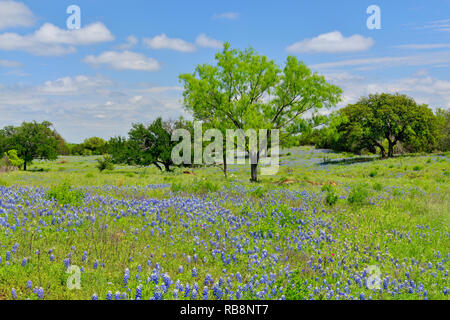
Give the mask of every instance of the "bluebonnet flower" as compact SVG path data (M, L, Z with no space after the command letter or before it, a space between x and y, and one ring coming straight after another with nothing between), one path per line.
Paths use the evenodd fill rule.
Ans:
M117 300L121 300L121 295L119 291L118 290L115 294L114 299Z
M112 292L110 291L109 290L106 296L106 300L112 300L113 296L112 297Z
M32 283L31 280L28 280L26 286L27 289L32 289L33 285L32 287Z
M66 269L68 269L70 264L70 262L68 258L67 258L63 260L64 265Z
M98 296L95 292L92 296L92 300L98 300Z
M98 260L95 260L94 264L93 265L93 269L97 269L99 264Z
M197 277L197 269L194 267L192 270L192 277L195 277L193 278Z
M6 251L6 261L10 261L11 257L11 255L10 251Z
M185 292L185 297L188 297L191 289L189 284L190 283L186 284L184 292Z
M128 268L126 268L124 274L123 278L124 286L126 287L128 285L128 281L130 277L130 272Z
M55 257L52 253L50 256L50 261L53 261L51 262L55 261Z
M26 267L27 261L27 260L28 259L24 258L23 257L21 265L24 267L25 265Z
M154 300L162 300L162 295L157 289L154 293Z
M166 273L162 275L162 278L166 287L169 288L171 284L171 280L169 275Z
M17 293L16 289L12 288L11 293L11 298L15 300L16 298L17 300Z
M151 277L150 275L150 280L154 282L156 284L158 284L159 280L158 278L158 274L156 272L152 272Z
M136 289L136 295L135 300L140 300L142 297L142 285L139 285Z
M37 291L37 295L38 299L43 299L44 297L44 290L41 286Z

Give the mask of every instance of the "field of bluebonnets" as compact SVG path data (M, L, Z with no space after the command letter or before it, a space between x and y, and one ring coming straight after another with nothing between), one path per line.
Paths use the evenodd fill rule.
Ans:
M160 173L157 169L124 166L100 173L96 168L96 157L62 157L52 162L34 162L29 172L12 172L0 174L0 299L188 299L444 299L449 300L450 238L450 221L449 198L450 175L449 154L421 155L363 162L334 164L325 161L349 156L304 147L284 151L278 176L264 177L259 184L250 184L246 166L232 166L227 179L218 168L178 169L171 173ZM72 285L77 283L77 267L80 271L78 289Z

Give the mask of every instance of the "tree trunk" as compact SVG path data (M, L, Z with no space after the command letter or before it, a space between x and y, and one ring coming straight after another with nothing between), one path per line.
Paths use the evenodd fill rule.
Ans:
M224 152L223 163L223 168L225 177L227 177L227 165L226 156Z
M27 171L27 163L25 160L24 165L24 171Z
M154 165L161 171L162 171L162 169L160 165L156 162L153 162Z
M394 155L394 143L390 141L392 140L388 139L389 147L388 153L388 157L393 157Z
M165 170L168 172L170 172L171 171L170 166L170 164L168 163L164 163Z
M258 181L257 178L257 172L258 164L251 164L251 177L250 181L252 182L256 182Z
M385 158L386 157L386 153L384 147L383 146L379 146L382 156L382 158Z

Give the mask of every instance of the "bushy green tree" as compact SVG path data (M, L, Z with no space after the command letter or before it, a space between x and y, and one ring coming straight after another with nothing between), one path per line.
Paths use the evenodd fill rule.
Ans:
M106 147L106 142L104 139L97 137L90 137L92 138L85 139L82 145L84 149L90 150L90 154L95 155L101 155L105 153L107 148Z
M35 159L40 159L55 160L57 157L58 144L51 128L52 124L46 121L40 123L34 122L23 122L20 127L14 128L13 133L9 140L10 149L16 149L19 157L25 161L23 167L26 172L27 166Z
M140 124L134 124L128 134L128 139L124 137L117 137L111 138L108 142L108 151L111 155L114 163L122 163L146 166L153 164L161 170L171 171L171 167L174 164L171 157L172 149L178 143L171 140L172 132L176 129L184 128L191 132L193 129L192 123L181 118L176 121L164 121L158 117L155 121L148 125Z
M450 111L448 108L447 110L443 109L437 109L436 114L438 125L437 150L438 149L442 151L449 151L450 149Z
M295 131L301 115L308 111L333 106L340 100L341 89L326 82L325 78L313 72L302 62L295 57L289 56L282 71L273 61L262 55L255 53L253 49L239 50L231 49L229 43L225 43L222 51L216 55L217 65L206 64L197 66L193 74L180 74L180 79L184 84L184 104L187 110L191 112L195 119L208 123L211 119L220 121L221 125L220 129L241 129L245 131L249 129L267 129L270 137L270 130L277 129L281 131L280 136L281 142ZM257 181L257 171L260 150L256 150L256 163L251 164L251 181Z
M134 150L134 164L147 166L148 165L153 164L162 170L162 165L166 171L171 171L170 167L173 163L171 157L172 150L176 143L171 141L171 134L168 129L170 129L163 122L161 118L157 118L154 122L147 126L143 124L134 124L129 133L129 142L132 149Z
M136 151L131 146L128 140L124 137L119 136L117 137L112 137L108 142L107 146L108 152L112 157L114 163L126 164L130 165L134 164L134 160L135 156L134 155Z
M114 165L112 156L108 155L104 155L103 158L95 160L97 161L97 168L98 168L100 172L103 172L105 170L114 170Z
M389 94L383 93L379 94L370 95L361 99L356 103L348 106L340 110L341 122L338 127L339 139L339 147L348 151L357 152L365 148L374 151L375 147L380 150L382 157L392 157L394 154L394 148L398 142L415 144L416 149L420 149L426 151L431 151L435 144L437 131L437 124L436 119L431 109L426 105L419 105L412 98L405 95L397 94ZM384 141L388 141L385 148Z
M15 167L20 168L24 165L24 160L23 160L18 157L17 150L9 150L9 151L4 153L4 161L6 166L11 166Z

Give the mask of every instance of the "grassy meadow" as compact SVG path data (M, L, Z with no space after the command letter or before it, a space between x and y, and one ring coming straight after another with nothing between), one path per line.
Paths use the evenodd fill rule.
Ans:
M351 154L338 154L306 147L283 150L278 175L261 177L260 183L249 183L249 166L230 165L227 179L218 167L178 168L171 172L161 172L155 167L116 166L114 170L100 172L96 167L98 157L60 157L55 161L35 161L27 172L17 171L0 174L0 299L279 299L444 299L449 300L450 238L450 175L449 154L414 155L382 160L373 158L365 162L353 162ZM68 283L79 283L79 288L72 288Z

